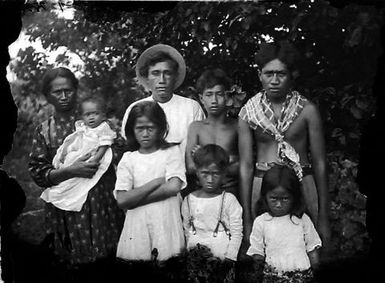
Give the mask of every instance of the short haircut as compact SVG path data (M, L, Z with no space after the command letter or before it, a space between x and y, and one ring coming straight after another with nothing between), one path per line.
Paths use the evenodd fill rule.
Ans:
M167 61L171 62L171 66L174 72L178 72L179 65L177 61L170 55L165 52L161 51L155 53L145 61L144 65L139 69L139 74L143 77L148 77L149 68L154 65L161 62L165 62Z
M286 65L287 69L291 72L296 71L298 68L299 53L298 52L294 45L287 41L278 41L280 42L262 43L260 46L260 48L256 56L256 62L260 70L268 63L273 60L278 59Z
M51 82L55 79L59 77L65 78L69 80L71 82L72 86L76 91L78 87L78 80L73 73L73 72L68 69L64 67L59 67L57 68L51 69L47 71L44 75L42 79L41 88L42 93L46 96L50 93L51 89Z
M213 164L217 165L220 170L226 170L229 165L229 157L226 151L221 147L217 145L213 144L208 144L199 148L193 155L193 160L195 165L197 169Z
M106 113L107 111L107 107L106 102L102 96L98 95L88 95L81 99L81 100L79 104L79 109L81 114L83 111L82 105L87 102L92 102L98 105L101 112Z
M301 218L305 210L305 204L302 193L301 187L301 183L293 169L285 165L276 164L267 171L266 172L263 177L261 187L261 193L260 198L257 206L260 211L257 211L257 215L270 211L267 204L266 197L268 192L273 190L278 187L282 187L288 191L292 195L293 199L292 207L290 211L290 216L294 215Z
M202 74L198 79L196 84L196 88L199 93L203 93L206 89L211 88L217 85L221 85L225 87L225 89L229 89L231 86L232 82L231 80L222 69L218 68L214 68L216 69L209 69L203 72Z

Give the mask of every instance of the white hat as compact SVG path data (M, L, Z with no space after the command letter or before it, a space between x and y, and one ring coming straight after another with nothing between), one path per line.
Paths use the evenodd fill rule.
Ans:
M140 84L144 86L145 88L149 89L147 82L147 77L142 76L139 71L143 67L147 61L149 59L159 52L162 52L166 53L178 63L177 77L176 77L174 89L178 88L183 82L185 77L186 71L186 67L185 62L181 54L174 48L168 45L162 44L157 44L150 47L143 52L140 56L137 62L136 67L136 75Z

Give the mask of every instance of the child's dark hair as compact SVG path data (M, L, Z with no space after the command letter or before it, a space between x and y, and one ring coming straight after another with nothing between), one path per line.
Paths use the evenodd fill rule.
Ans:
M214 163L216 165L217 165L220 170L226 170L229 164L229 157L226 151L221 147L217 145L213 144L208 144L204 146L203 146L196 151L193 156L193 160L196 168L198 169L207 166Z
M159 131L159 147L163 149L167 148L173 144L166 143L165 138L168 132L168 125L166 116L163 110L156 102L150 101L145 101L137 103L133 106L128 116L127 121L125 128L125 133L130 151L139 150L140 146L135 137L134 129L137 119L144 116L146 117L158 127Z
M201 76L198 79L196 84L196 88L199 93L203 93L205 89L214 87L214 86L218 85L222 85L227 90L229 89L232 83L231 79L230 79L222 69L217 68L215 69L209 69L203 72Z
M83 113L83 109L82 107L84 103L88 102L92 102L98 105L100 111L104 113L108 112L107 111L107 107L104 98L99 95L88 95L81 99L81 100L79 104L79 112L82 113Z
M286 189L292 196L292 206L289 214L291 216L295 215L300 219L305 211L305 205L301 189L301 183L293 169L285 165L280 165L276 164L264 174L262 181L260 198L258 202L257 208L258 206L257 216L265 212L269 212L269 210L266 199L266 196L268 192L273 190L278 187L282 187Z

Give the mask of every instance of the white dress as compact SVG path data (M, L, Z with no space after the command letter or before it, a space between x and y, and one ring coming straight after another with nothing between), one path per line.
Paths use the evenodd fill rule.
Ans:
M161 107L165 113L169 127L169 131L166 140L170 142L180 143L180 149L184 157L186 147L187 139L188 128L190 124L194 121L198 120L202 120L206 117L199 103L192 99L173 94L172 98L168 102L162 103L157 104ZM122 120L121 135L126 139L124 131L128 116L133 106L138 103L144 101L154 101L153 97L151 96L142 99L137 101L131 104L127 109Z
M255 219L253 225L252 232L250 236L250 246L247 252L248 255L252 255L257 254L265 256L265 262L270 266L276 268L278 272L295 271L301 271L309 269L311 267L309 258L307 253L312 251L316 248L321 246L321 240L309 216L305 214L300 218L294 216L286 215L279 217L272 217L269 213L264 213Z
M116 134L105 121L95 128L91 128L85 125L81 120L75 122L75 131L64 139L63 143L58 149L53 159L52 163L55 168L64 168L70 166L80 158L84 157L87 153L95 154L99 146L111 146L116 136ZM101 160L97 171L92 178L83 178L77 177L66 180L55 186L45 189L40 197L45 201L51 203L55 206L63 210L70 211L80 211L87 198L89 192L97 183L101 177L107 170L110 165L112 158L112 149L108 148Z
M232 193L224 192L224 194L209 198L203 198L197 197L192 193L185 197L182 206L183 224L187 242L187 248L193 247L199 244L209 247L213 255L222 259L227 258L236 261L242 238L242 208L235 196ZM224 225L220 224L218 227L218 233L214 237L214 232L218 223L219 218L223 221ZM230 233L230 237L226 232L225 227ZM224 195L221 214L222 198ZM192 227L191 219L194 226Z
M150 260L153 249L156 248L158 252L157 260L165 260L180 253L185 248L185 242L180 211L181 201L180 193L177 195L157 202L151 203L126 211L125 223L118 243L117 252L117 257L127 260ZM117 191L128 191L139 187L156 178L163 177L167 180L174 177L179 178L183 183L182 189L186 186L185 170L183 165L183 161L177 146L173 146L167 149L158 151L148 154L143 154L137 151L124 153L117 169L117 179L114 192L115 198Z

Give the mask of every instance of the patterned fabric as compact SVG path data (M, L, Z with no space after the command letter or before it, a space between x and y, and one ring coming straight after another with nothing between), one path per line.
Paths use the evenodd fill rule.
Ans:
M117 244L124 217L123 213L117 206L112 193L116 177L112 166L111 166L95 186L89 193L87 199L80 212L63 211L55 207L51 204L47 203L45 207L46 215L46 231L47 235L53 238L52 243L55 253L63 260L67 261L72 264L77 264L95 261L96 259L115 254ZM65 137L74 131L75 116L66 119L62 119L51 117L46 121L37 127L33 140L30 156L29 168L31 176L38 186L45 188L54 185L48 177L49 171L53 169L52 160L55 155L58 148L62 143Z
M240 118L248 123L251 128L255 130L259 127L263 132L273 136L278 143L277 158L277 162L287 163L294 168L299 178L302 179L302 171L299 162L299 156L291 145L284 140L285 133L304 108L307 99L305 98L296 91L289 93L283 105L279 119L275 118L271 103L268 99L265 90L257 94L249 100L241 110L239 114Z

